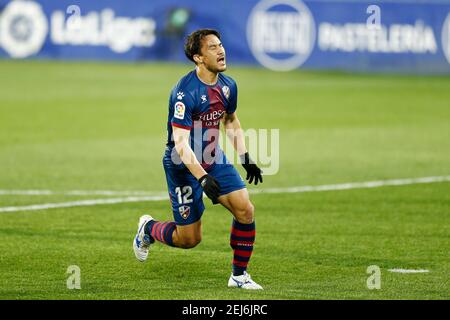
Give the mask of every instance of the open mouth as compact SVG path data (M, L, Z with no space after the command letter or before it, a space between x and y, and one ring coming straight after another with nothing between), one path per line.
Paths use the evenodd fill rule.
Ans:
M217 60L218 63L221 64L225 64L225 57L219 57Z

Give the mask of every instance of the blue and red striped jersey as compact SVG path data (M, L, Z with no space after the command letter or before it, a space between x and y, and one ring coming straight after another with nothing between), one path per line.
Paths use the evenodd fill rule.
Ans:
M236 82L231 78L219 72L217 84L212 85L208 85L204 83L199 79L195 69L183 77L172 90L169 101L169 110L167 127L168 135L167 145L171 150L174 146L172 134L172 126L190 130L190 144L197 158L205 170L209 168L215 160L222 156L222 152L218 143L220 125L220 121L223 117L225 113L230 114L234 113L237 107L237 89Z

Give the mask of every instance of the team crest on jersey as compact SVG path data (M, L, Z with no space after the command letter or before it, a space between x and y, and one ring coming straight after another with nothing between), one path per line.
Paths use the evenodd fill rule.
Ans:
M178 119L184 119L185 111L185 107L184 103L179 101L180 102L176 102L174 108L174 117Z
M222 89L222 91L224 95L228 100L230 95L230 90L228 86L223 86Z
M190 213L190 207L188 206L180 206L179 208L179 212L181 216L183 219L187 219L189 217Z

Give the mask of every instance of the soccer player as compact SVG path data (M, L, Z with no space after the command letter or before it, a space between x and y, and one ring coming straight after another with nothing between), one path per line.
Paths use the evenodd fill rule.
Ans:
M231 230L230 244L233 251L232 272L227 286L248 289L263 289L260 285L253 281L246 271L253 249L255 234L254 207L249 199L249 195L244 182L234 167L229 162L218 144L219 127L222 122L247 174L246 178L250 184L254 181L255 185L263 181L260 168L252 161L246 149L240 122L236 113L237 103L237 86L235 81L222 73L227 69L225 51L218 31L210 29L202 29L189 34L184 47L186 56L195 64L195 69L184 76L172 90L169 101L168 130L168 138L163 163L175 222L165 222L157 221L147 214L139 219L137 234L133 240L133 248L137 259L144 262L147 258L149 247L156 240L170 246L181 248L194 248L201 240L201 218L204 211L203 192L212 200L213 204L219 203L231 212L234 217Z

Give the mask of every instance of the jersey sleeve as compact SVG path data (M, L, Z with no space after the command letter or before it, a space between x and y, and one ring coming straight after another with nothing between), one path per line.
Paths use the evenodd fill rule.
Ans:
M238 94L236 82L233 81L231 85L230 83L230 90L229 105L226 111L228 113L226 114L231 114L235 112L237 108L237 96Z
M170 110L170 121L171 125L177 127L189 130L192 128L193 124L192 120L192 116L194 105L193 99L190 97L189 93L183 91L176 88L172 91L169 103L170 103L169 112Z

